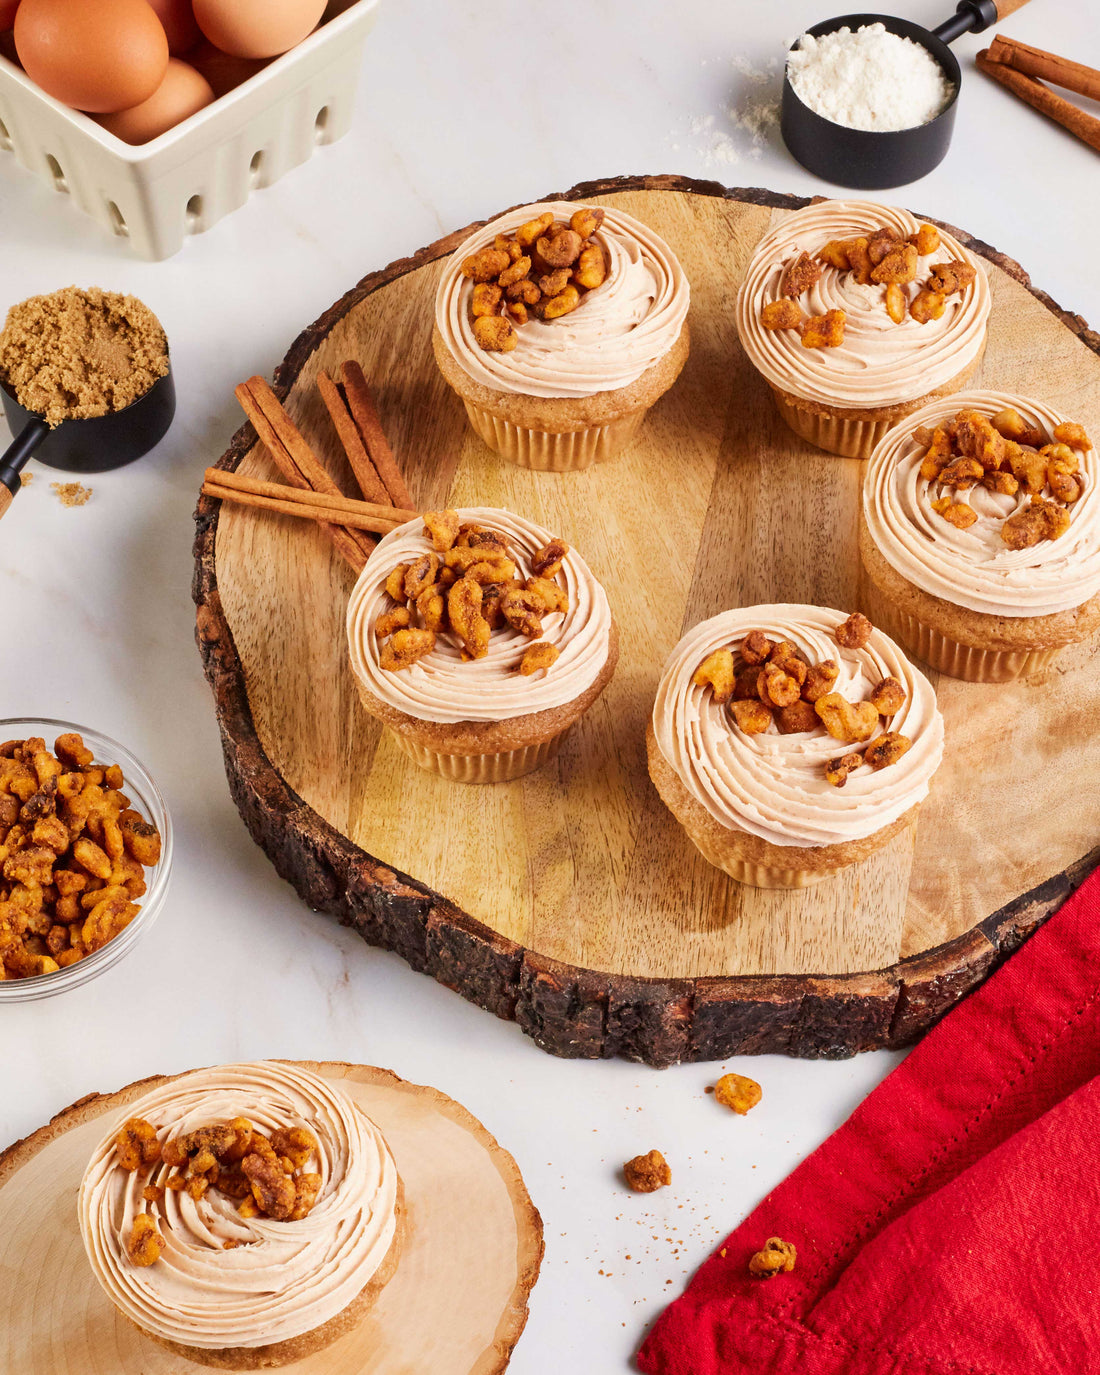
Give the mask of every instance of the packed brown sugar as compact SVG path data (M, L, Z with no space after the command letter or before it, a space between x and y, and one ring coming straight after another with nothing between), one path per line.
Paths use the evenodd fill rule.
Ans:
M69 287L47 295L33 297L11 308L0 338L0 376L24 408L43 416L52 427L71 419L95 417L123 409L146 393L169 369L166 335L155 315L137 298L96 288Z

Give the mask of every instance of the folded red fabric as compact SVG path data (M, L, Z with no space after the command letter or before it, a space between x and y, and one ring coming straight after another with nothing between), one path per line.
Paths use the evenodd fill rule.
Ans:
M999 1375L1067 1375L1100 1370L1100 1275L1096 1240L1100 1222L1100 1015L1100 877L1098 871L994 976L946 1017L829 1139L750 1215L699 1270L685 1293L662 1314L638 1355L638 1366L650 1375ZM763 1281L749 1278L748 1259L773 1235L796 1244L796 1270Z

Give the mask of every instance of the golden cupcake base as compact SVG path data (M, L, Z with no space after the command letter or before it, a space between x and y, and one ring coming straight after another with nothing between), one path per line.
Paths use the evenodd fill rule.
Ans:
M568 732L563 731L538 744L503 752L487 754L452 754L429 748L406 735L390 730L390 736L400 751L420 767L453 782L468 784L490 784L509 781L531 773L557 755L560 744Z
M631 442L641 426L650 407L646 406L612 422L579 430L557 433L520 426L464 398L465 409L472 428L489 448L518 466L529 470L562 473L581 471L595 464L612 458Z

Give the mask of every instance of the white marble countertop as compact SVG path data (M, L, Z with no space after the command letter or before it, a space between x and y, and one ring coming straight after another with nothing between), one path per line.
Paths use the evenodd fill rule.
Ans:
M77 1097L149 1074L220 1061L278 1056L372 1062L447 1091L477 1114L518 1159L546 1227L546 1261L511 1368L521 1375L625 1370L644 1328L720 1238L844 1117L898 1060L885 1052L835 1064L766 1058L729 1064L763 1083L763 1103L745 1120L719 1109L703 1092L721 1067L684 1066L659 1073L633 1064L555 1061L519 1033L305 907L250 840L227 793L211 699L193 641L191 518L203 467L217 458L240 419L231 384L255 372L270 373L294 336L361 276L470 221L592 176L671 172L798 193L835 192L792 162L771 125L758 136L728 113L775 99L784 43L830 10L818 0L765 5L745 0L600 0L560 8L548 29L514 0L387 0L367 49L352 133L161 264L145 263L0 153L0 306L74 282L137 293L160 315L170 337L181 404L175 425L156 453L136 467L95 478L87 507L63 509L42 469L0 527L0 715L37 714L84 722L120 739L145 761L167 795L178 833L174 881L162 920L120 967L74 994L1 1010L0 1145L30 1131ZM954 45L966 71L954 146L945 164L921 183L883 196L961 226L1019 259L1060 304L1100 322L1100 277L1094 256L1100 197L1097 156L976 72L970 58L989 38L964 37ZM1100 66L1100 41L1091 0L1036 0L1004 26L1011 35ZM615 1177L622 1160L657 1145L671 1161L674 1186L654 1196L630 1196ZM909 0L907 16L931 25L946 17L949 0Z

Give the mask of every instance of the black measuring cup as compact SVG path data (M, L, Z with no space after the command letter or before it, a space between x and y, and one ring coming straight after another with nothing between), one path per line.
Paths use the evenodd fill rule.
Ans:
M176 400L172 367L144 394L120 410L100 416L67 420L51 429L42 415L22 407L7 385L0 381L0 400L14 439L0 459L0 518L6 512L21 485L20 472L33 455L50 468L81 474L103 472L131 463L151 450L167 432L174 416Z
M940 114L925 124L908 129L882 132L855 129L832 122L809 108L797 95L785 74L781 107L781 132L788 150L806 169L835 184L859 189L880 189L907 184L924 176L942 162L951 141L961 80L961 67L947 44L965 32L980 33L1024 5L1028 0L960 0L954 15L931 31L907 20L880 14L851 14L824 21L806 30L816 38L846 27L851 30L881 22L888 31L918 43L930 53L954 87L954 94Z

